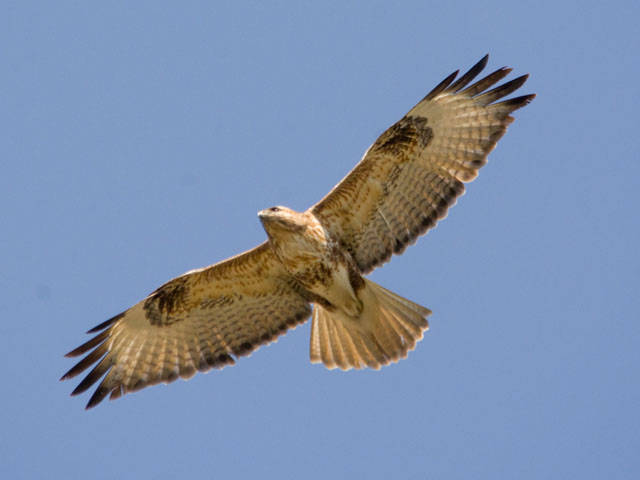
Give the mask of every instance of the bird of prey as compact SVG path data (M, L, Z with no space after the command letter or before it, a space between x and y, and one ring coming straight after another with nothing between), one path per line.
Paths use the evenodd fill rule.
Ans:
M427 317L431 311L384 288L363 276L398 254L439 221L464 191L464 183L474 179L512 120L511 113L532 101L534 94L502 99L524 85L527 74L491 89L512 70L504 67L473 83L488 61L487 55L460 78L457 71L448 76L402 118L376 140L353 170L319 202L302 213L280 206L264 209L257 214L269 238L257 247L206 268L190 271L164 284L139 303L88 331L96 336L67 354L68 358L87 354L61 378L70 379L96 364L71 394L80 394L102 379L85 408L92 408L109 395L111 400L154 384L190 378L194 373L233 364L236 358L248 354L312 317L310 357L312 363L323 363L328 369L378 368L406 357L428 328Z

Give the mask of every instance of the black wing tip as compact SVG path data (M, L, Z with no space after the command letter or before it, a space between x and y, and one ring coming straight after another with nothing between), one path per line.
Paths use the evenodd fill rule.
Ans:
M64 357L69 358L76 357L86 352L96 346L108 336L109 332L105 331L74 349L65 354ZM107 328L112 325L124 316L126 312L122 312L89 330L85 333L90 334L97 333Z
M109 335L109 331L104 331L64 355L67 358L71 358L79 356L96 347L100 345Z
M522 86L527 80L529 78L529 74L528 73L520 76L508 82L511 85L513 85L513 89L516 90Z
M517 90L525 83L529 75L525 74L496 87L492 89L476 95L474 98L478 104L485 106L491 104L495 101L505 97Z
M454 82L454 81L459 73L459 70L454 71L442 81L425 96L423 100L430 100L434 98L442 92L457 92L465 87L485 68L488 63L489 57L489 53L486 53L483 57L470 68L467 72ZM512 69L508 67L502 67L492 74L493 75L500 73L502 78L512 71Z
M71 351L67 352L64 356L66 358L73 358L78 356L88 350L89 349L85 350L85 345L90 342L85 342L85 343Z
M108 327L120 319L124 316L126 312L122 312L107 320L94 327L86 332L88 334L96 333Z
M482 72L488 63L489 57L489 53L487 53L463 75L456 80L459 70L452 73L443 80L424 97L423 101L431 100L443 92L448 93L465 93L472 97L483 93L488 88L494 85L513 71L513 68L505 66L497 69L472 85L466 86L472 81ZM529 74L524 74L502 86L495 88L511 87L512 92L524 84L529 77Z
M89 388L92 386L90 385L86 385L86 386L81 383L70 393L70 396L76 396L83 393Z
M509 67L502 67L489 74L457 93L460 93L469 97L474 97L481 94L507 76L513 69Z
M98 388L93 394L89 401L88 402L85 407L85 410L89 410L93 408L103 401L105 397L109 394L109 391Z
M423 100L430 100L434 98L448 88L457 76L459 72L459 69L453 72L442 81L425 96Z
M94 394L85 406L85 410L87 411L92 409L98 405L100 403L101 403L104 398L104 397L94 399L95 395L96 394Z
M489 57L489 53L487 53L470 68L468 72L473 72L478 73L484 69L488 63Z
M486 66L488 61L489 55L487 54L482 58L474 65L463 75L448 87L444 92L451 93L456 93L462 89L472 81Z
M474 65L469 69L469 72L475 72L474 76L485 68L488 63L489 57L489 53L487 53Z
M501 105L508 106L512 107L512 111L523 107L530 103L536 96L536 94L529 94L525 95L516 97L500 102Z

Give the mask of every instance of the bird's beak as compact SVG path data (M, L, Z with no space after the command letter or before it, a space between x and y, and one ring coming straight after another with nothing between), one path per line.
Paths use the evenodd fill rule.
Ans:
M258 212L258 217L263 227L268 233L273 226L275 217L272 212L267 209Z
M268 211L270 210L266 209L258 212L258 217L261 222L263 225L267 222L268 222L273 219L273 215Z

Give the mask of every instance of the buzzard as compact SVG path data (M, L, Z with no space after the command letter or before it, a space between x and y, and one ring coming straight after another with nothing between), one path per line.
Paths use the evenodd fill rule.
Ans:
M91 409L109 395L111 400L154 384L192 377L195 373L234 364L237 357L244 356L312 317L310 357L312 363L323 363L328 369L378 368L406 357L428 328L427 317L431 311L372 282L363 276L398 254L443 218L464 190L464 183L474 179L512 120L511 113L532 101L534 94L501 100L525 84L526 74L489 90L512 70L504 67L471 84L488 62L487 55L457 80L457 71L448 76L402 118L376 140L353 170L318 203L301 213L279 205L257 213L269 239L257 247L206 268L191 271L164 284L140 302L87 332L96 336L67 354L68 358L87 354L61 378L70 379L96 364L71 394L78 395L100 381L86 407Z

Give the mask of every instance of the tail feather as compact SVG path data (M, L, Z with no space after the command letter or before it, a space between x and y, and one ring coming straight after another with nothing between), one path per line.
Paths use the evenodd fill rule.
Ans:
M311 337L310 356L312 363L322 363L329 369L339 368L345 370L369 367L375 369L406 357L409 351L414 349L417 342L422 339L424 331L428 329L427 317L431 311L400 296L366 279L365 288L358 293L363 303L363 310L358 318L351 317L339 310L331 310L318 304L314 306Z
M335 325L337 330L338 336L342 350L345 355L345 363L342 365L338 365L343 369L358 362L359 355L358 350L355 345L351 336L346 328L341 324L336 322Z
M334 322L328 323L329 331L330 335L329 340L333 353L333 359L335 363L339 368L343 369L347 367L348 363L347 357L344 352L343 342L344 338L339 328L340 324Z
M382 347L387 357L392 360L396 361L407 356L403 352L403 343L402 338L394 328L393 324L395 321L394 317L384 310L380 310L384 320L379 324L378 334L379 338L378 342Z

